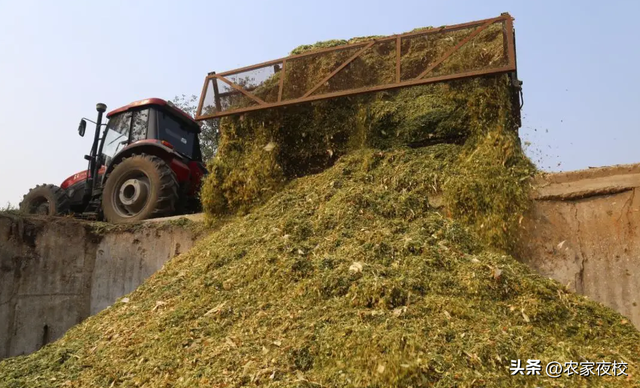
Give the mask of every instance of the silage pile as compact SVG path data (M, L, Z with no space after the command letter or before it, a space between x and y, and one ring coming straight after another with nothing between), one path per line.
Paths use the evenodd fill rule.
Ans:
M32 355L0 362L0 387L98 387L121 386L172 387L428 387L601 386L639 386L640 334L620 314L573 294L555 282L540 277L495 247L509 248L527 205L527 179L534 170L520 148L513 125L507 79L501 76L324 102L223 120L220 156L211 163L212 173L205 186L203 201L213 221L213 232L189 252L174 259L127 298L69 331L64 338ZM542 376L509 376L510 359L553 361L626 361L631 377L565 377L555 380ZM456 138L456 143L416 147L434 138Z
M249 214L229 219L191 251L176 258L123 301L72 329L64 338L27 357L0 362L0 387L114 386L179 387L231 387L254 386L287 387L461 387L568 386L579 386L597 378L598 386L637 386L640 334L616 312L568 292L558 283L539 277L511 257L485 249L465 226L438 213L428 203L442 165L457 161L460 145L441 145L417 149L355 151L323 173L298 179ZM510 377L510 360L530 358L548 361L623 360L633 365L629 370L633 377L552 379L528 376Z
M442 195L451 214L475 226L484 239L492 245L508 248L513 242L520 217L526 210L527 191L522 183L535 169L521 151L514 114L519 108L512 105L513 90L506 74L335 99L223 118L220 125L222 135L217 156L209 165L211 175L202 191L202 201L206 212L214 216L242 213L263 202L294 178L323 171L342 156L362 148L387 149L422 146L441 142L465 144L448 166L440 165L438 169L444 171L433 184ZM391 82L395 76L395 41L381 45L375 45L334 77L318 92L328 92ZM496 24L487 29L430 73L431 76L503 66L505 59L502 29ZM288 62L283 92L283 99L300 97L351 55L350 50ZM402 80L412 79L471 31L463 30L421 38L405 39L402 48ZM277 92L280 72L253 91L269 102ZM315 49L360 41L365 38L355 38L349 41L330 41L297 48L292 52L298 54ZM236 107L249 104L246 98L235 100Z

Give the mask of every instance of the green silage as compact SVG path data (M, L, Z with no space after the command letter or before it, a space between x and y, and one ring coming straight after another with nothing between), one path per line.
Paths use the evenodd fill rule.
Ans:
M475 226L488 243L507 249L515 236L520 216L527 210L527 179L536 170L521 150L512 113L509 85L506 75L488 78L410 88L368 96L349 97L224 119L219 154L209 165L211 174L205 184L202 195L204 208L209 215L214 217L238 211L245 212L280 190L291 179L320 172L334 164L339 158L355 150L368 148L383 150L420 146L444 141L461 143L463 152L449 165L439 167L446 173L439 177L436 187L442 195L450 213Z
M518 224L528 205L527 180L535 170L520 148L512 103L512 91L506 74L399 89L367 95L345 97L223 118L220 127L222 134L218 156L209 163L211 174L205 183L201 197L206 213L212 218L237 212L244 213L268 199L295 178L324 171L342 157L356 150L369 148L383 150L431 145L441 142L464 144L458 160L440 168L447 174L439 177L437 188L444 199L449 214L473 226L487 244L510 249L517 235ZM376 44L319 90L328 92L392 81L394 75L395 41ZM504 65L503 37L499 25L493 25L433 70L434 75ZM313 55L288 62L283 92L284 99L298 97L311 88L336 66L361 48L361 46L331 54ZM462 31L405 39L402 48L402 79L414 77L468 33ZM348 43L353 44L372 37L336 40L298 47L292 53L297 54ZM276 92L281 73L277 73L256 90L256 94L267 100Z
M193 249L173 259L124 300L73 328L60 340L31 355L0 361L0 387L253 387L453 387L573 386L638 387L640 333L618 313L570 292L560 284L537 275L510 256L486 249L469 226L443 215L434 206L442 176L465 152L464 146L443 144L415 149L359 150L351 153L323 172L296 179L244 216L232 216L225 220ZM509 369L511 359L554 361L627 361L631 377L563 377L556 380L543 376L511 376Z

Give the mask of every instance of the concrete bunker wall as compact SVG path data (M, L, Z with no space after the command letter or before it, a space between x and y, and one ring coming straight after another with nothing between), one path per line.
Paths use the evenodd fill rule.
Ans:
M118 298L131 292L171 258L191 248L193 244L193 233L186 228L151 226L129 231L114 231L101 235L88 223L64 219L48 220L0 215L0 358L30 353L62 336L69 328L114 303Z
M541 274L553 278L575 291L616 310L627 317L640 330L640 239L638 229L640 225L640 196L636 193L640 186L640 165L626 165L547 175L535 181L535 199L532 211L524 222L525 231L517 257Z

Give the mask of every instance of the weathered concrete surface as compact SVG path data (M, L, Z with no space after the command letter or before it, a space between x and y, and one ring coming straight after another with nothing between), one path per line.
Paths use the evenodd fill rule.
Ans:
M187 250L193 245L194 234L187 228L154 224L128 231L111 231L103 235L88 223L67 219L51 219L23 218L0 214L0 358L30 353L63 335L69 328L110 305L120 297L132 291L171 258Z
M640 182L640 165L626 165L547 175L535 180L535 200L531 214L523 223L526 230L517 256L543 275L556 279L570 288L618 311L640 328L640 237L637 230L640 225L640 195L636 195Z
M57 223L31 222L20 219L0 216L0 357L4 357L28 353L59 337L69 328L89 315L90 305L89 294L95 255L95 247L85 229L76 223L62 222Z
M163 264L173 257L190 249L193 244L193 233L186 229L174 228L170 230L162 230L150 228L136 233L107 234L97 246L94 267L91 280L91 297L90 314L94 315L114 303L118 298L135 290L143 281L162 268Z

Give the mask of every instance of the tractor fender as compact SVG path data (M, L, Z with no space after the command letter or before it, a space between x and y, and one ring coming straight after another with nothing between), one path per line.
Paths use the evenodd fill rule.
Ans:
M169 147L166 146L159 141L149 139L139 141L131 144L118 153L114 157L110 162L103 176L105 180L111 172L122 160L135 154L144 154L156 156L164 160L176 174L176 177L179 183L189 180L191 172L189 166L182 161L182 157L175 152Z
M160 141L154 140L141 140L129 145L113 157L106 169L105 173L105 177L112 171L114 167L122 161L122 159L129 157L134 154L139 154L143 153L156 156L165 160L167 160L176 156L175 152L170 148L164 145Z

